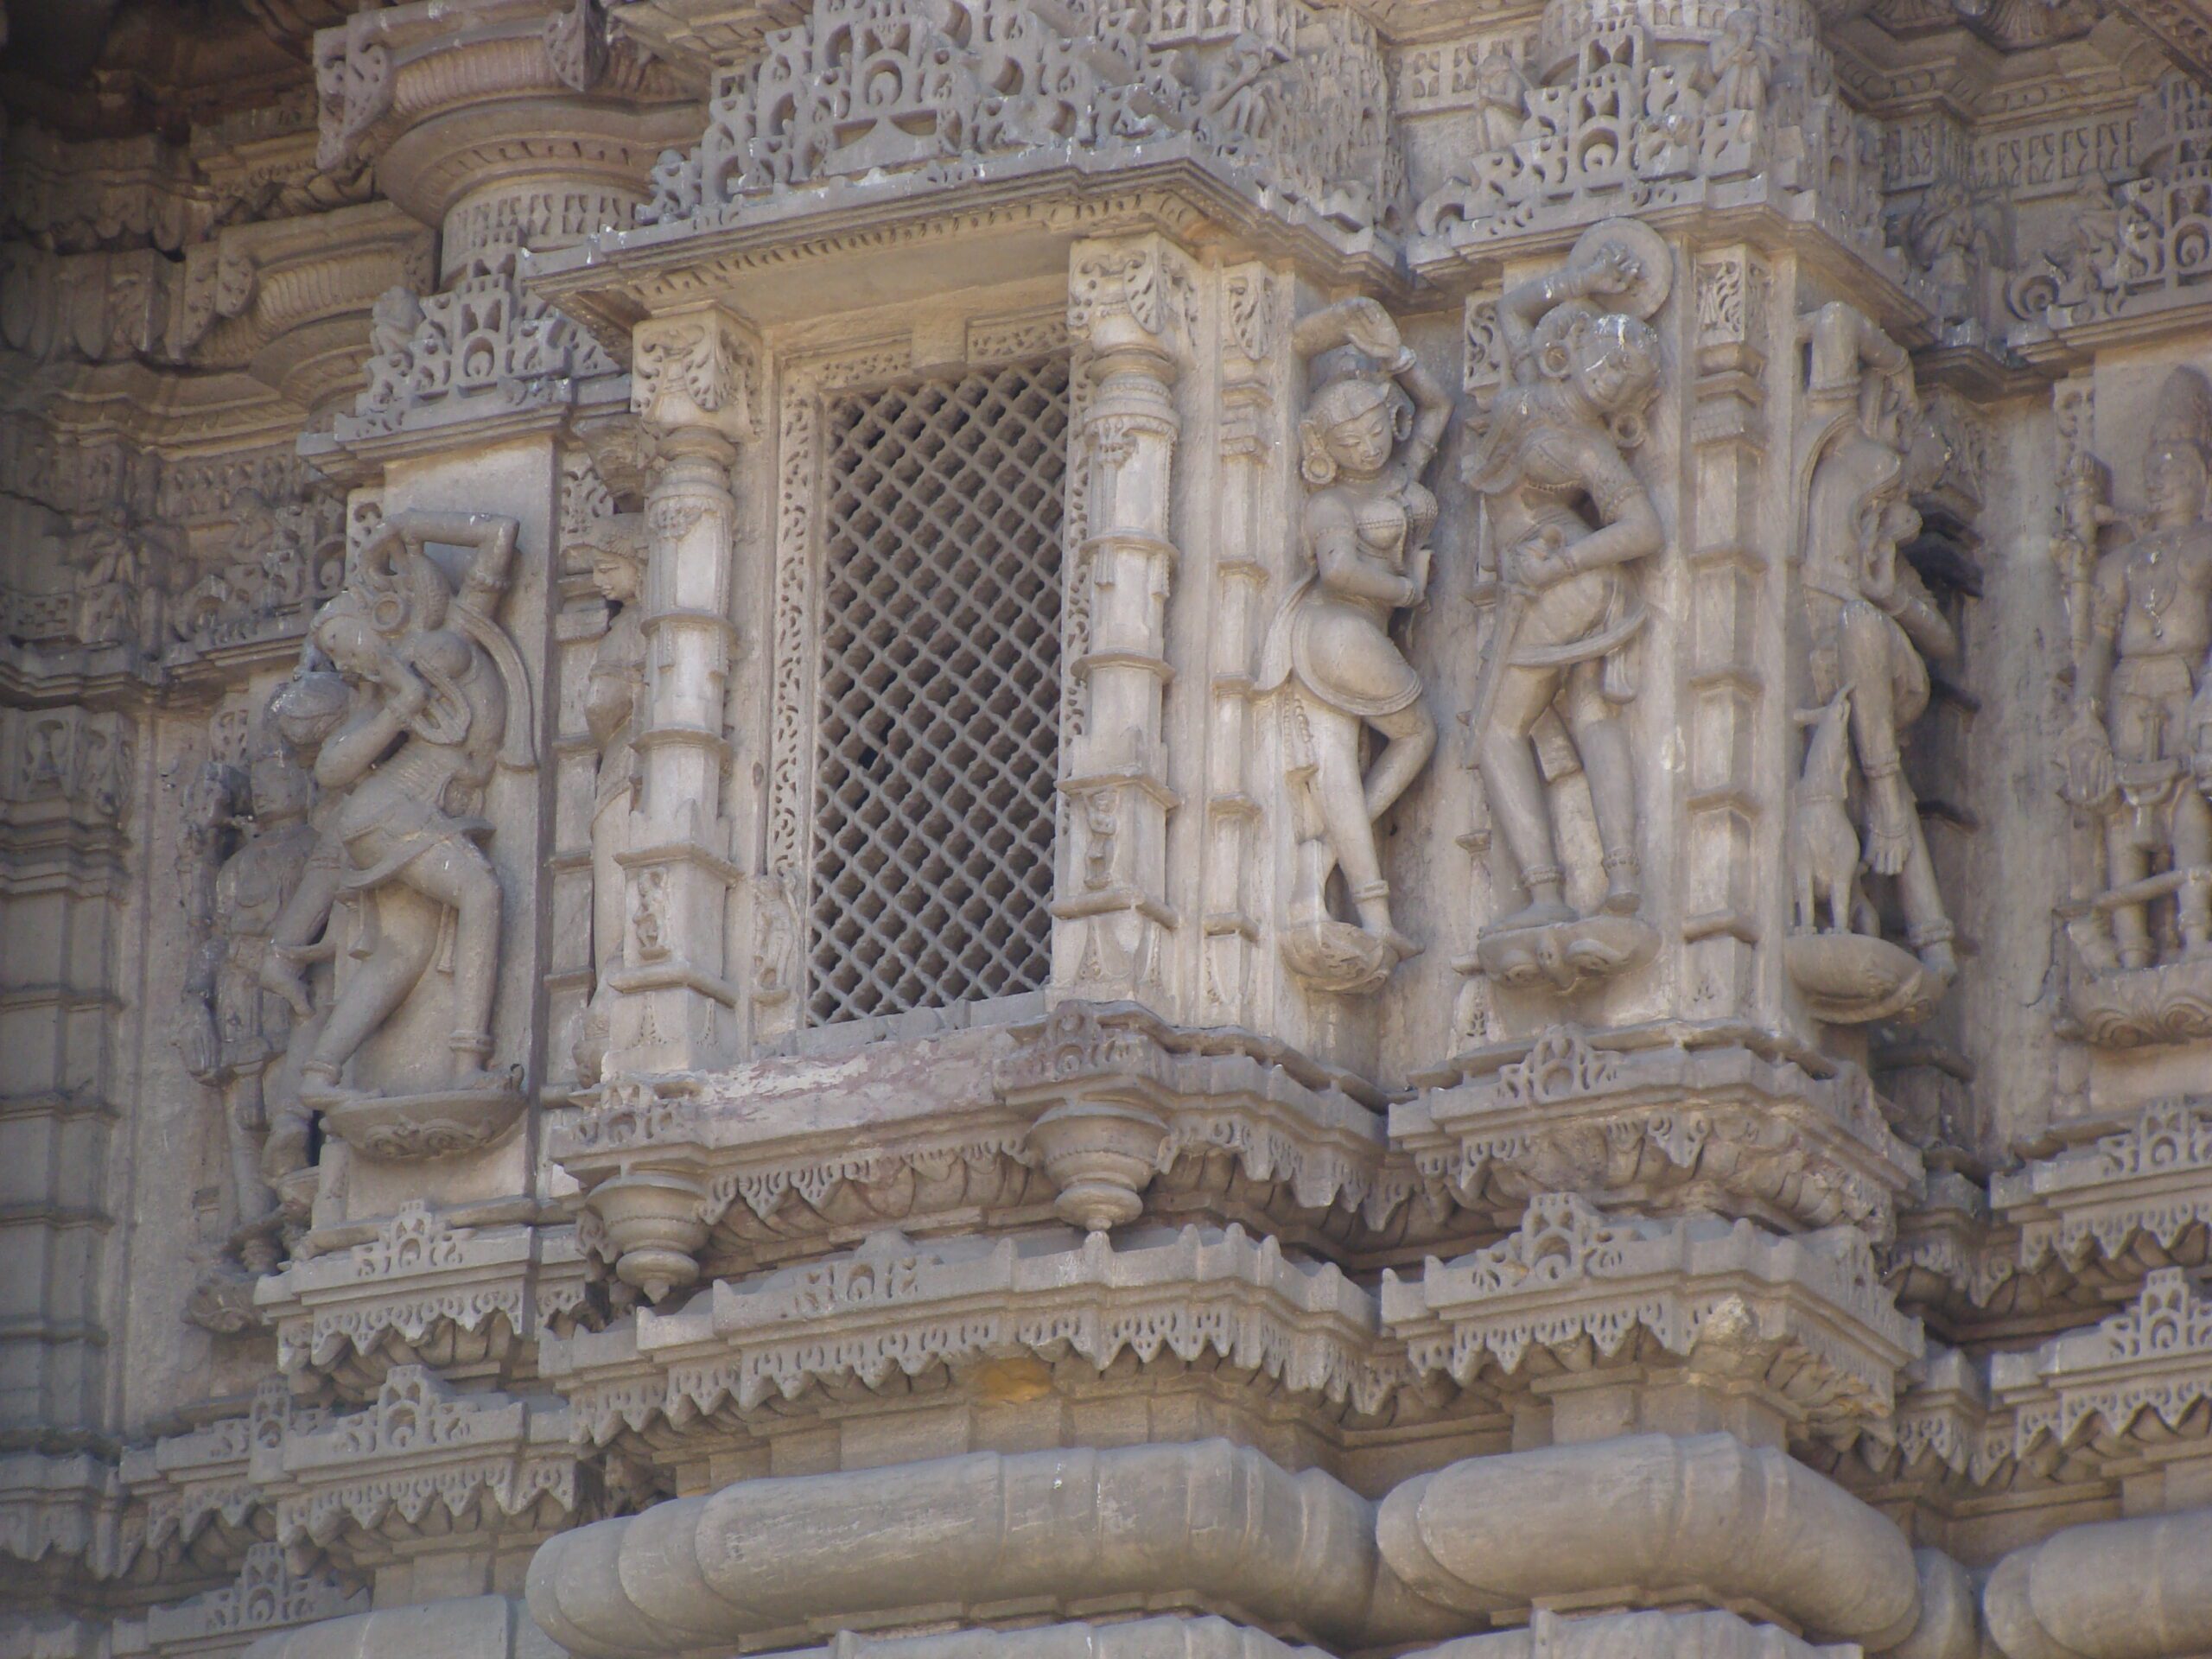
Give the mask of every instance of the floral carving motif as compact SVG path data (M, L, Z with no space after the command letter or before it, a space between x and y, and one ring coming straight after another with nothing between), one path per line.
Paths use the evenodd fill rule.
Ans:
M948 12L904 3L870 7L856 0L818 0L806 21L769 35L760 60L720 76L709 107L709 124L696 151L665 153L655 170L647 222L680 219L837 178L861 178L923 168L946 181L985 158L1046 149L1108 151L1179 137L1225 168L1245 173L1319 215L1363 228L1395 209L1402 185L1402 162L1389 141L1388 81L1373 27L1343 10L1302 3L1262 7L1244 0L1200 10L1178 0L1042 12L1004 0L957 0Z
M405 287L390 289L376 303L366 383L350 416L340 416L335 429L342 440L397 431L434 411L441 421L522 410L565 395L567 383L613 373L616 366L593 339L542 299L524 291L514 276L517 245L511 239L493 242L474 255L446 291L419 298Z

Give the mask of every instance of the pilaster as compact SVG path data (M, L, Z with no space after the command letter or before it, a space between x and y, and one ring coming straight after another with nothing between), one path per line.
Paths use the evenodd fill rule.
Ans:
M1773 888L1777 871L1770 853L1779 799L1761 777L1772 772L1762 717L1777 642L1765 638L1762 598L1767 586L1766 390L1772 275L1758 251L1738 244L1694 256L1695 372L1687 436L1686 536L1688 617L1677 704L1686 716L1680 909L1694 1012L1703 1020L1750 1017L1758 1007L1757 950L1775 924L1761 915L1762 893Z
M1096 1000L1134 1000L1166 1014L1177 1005L1168 941L1181 923L1169 888L1167 818L1183 803L1171 785L1164 713L1171 671L1166 644L1169 600L1179 557L1172 536L1173 472L1181 421L1175 397L1192 328L1196 284L1187 259L1161 237L1077 243L1070 272L1070 334L1088 353L1079 464L1088 469L1084 537L1076 548L1067 632L1071 694L1081 701L1079 726L1063 756L1061 792L1067 804L1053 949L1055 988Z
M646 649L645 703L638 742L642 790L621 863L626 895L622 963L607 979L620 998L611 1014L609 1073L657 1073L700 1070L732 1056L740 999L728 967L728 907L742 875L732 859L731 829L721 804L731 753L724 705L737 629L729 616L733 561L742 556L730 475L741 443L754 435L757 357L733 318L713 309L648 321L636 331L632 405L657 442L659 466L647 493L643 626Z

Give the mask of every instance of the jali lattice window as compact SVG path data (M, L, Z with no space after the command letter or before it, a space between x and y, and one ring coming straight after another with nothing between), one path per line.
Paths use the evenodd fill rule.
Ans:
M826 467L809 1020L819 1025L1038 989L1047 978L1060 685L1061 535L1069 402L1068 365L1056 359L886 390L834 395L823 408Z

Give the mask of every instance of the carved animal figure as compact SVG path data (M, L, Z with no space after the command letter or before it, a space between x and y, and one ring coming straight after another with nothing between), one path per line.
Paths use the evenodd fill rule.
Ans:
M1818 895L1827 896L1830 932L1848 932L1856 903L1860 849L1857 831L1846 806L1850 750L1849 727L1851 687L1847 683L1821 709L1798 712L1796 721L1812 731L1792 810L1792 843L1796 882L1796 931L1815 931Z

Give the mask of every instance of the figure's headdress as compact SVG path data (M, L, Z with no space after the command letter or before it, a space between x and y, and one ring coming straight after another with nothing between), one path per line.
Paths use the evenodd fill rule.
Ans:
M2201 371L2188 366L2173 369L2160 388L2146 445L2147 449L2186 446L2202 463L2212 464L2212 384Z
M1396 381L1356 346L1345 346L1319 353L1311 361L1312 391L1300 425L1300 470L1307 483L1319 488L1333 480L1336 466L1325 449L1327 433L1384 404L1391 404L1394 436L1402 442L1411 432L1414 416L1411 399Z

